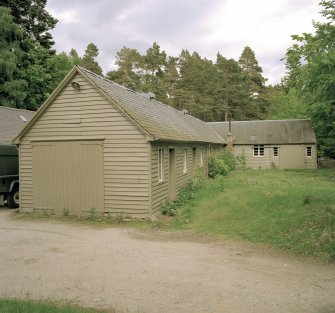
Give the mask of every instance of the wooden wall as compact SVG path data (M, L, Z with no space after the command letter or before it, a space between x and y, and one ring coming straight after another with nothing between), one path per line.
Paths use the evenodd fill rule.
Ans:
M169 200L169 149L175 149L175 163L176 191L179 192L185 184L193 178L196 173L199 173L207 176L208 164L208 144L194 143L195 144L187 143L184 144L180 143L162 143L156 142L151 144L151 178L152 200L152 211L153 213L157 212L163 203ZM158 179L158 149L164 149L164 179L160 182ZM183 173L184 148L187 150L187 172ZM193 163L193 148L196 148L196 159ZM202 149L203 161L202 167L200 164L201 153ZM194 164L197 166L194 168Z
M123 214L141 217L147 216L150 211L149 202L149 182L150 178L149 157L150 146L145 137L117 108L112 105L79 73L72 80L80 83L80 91L75 90L69 83L52 102L47 109L25 135L20 145L20 180L21 184L20 197L20 210L24 212L33 211L36 207L34 199L34 193L39 192L38 188L39 184L34 176L34 167L39 167L38 163L34 163L32 154L34 142L58 141L99 140L103 142L103 172L104 200L103 211L115 214ZM50 199L50 207L57 205ZM56 188L52 184L47 188ZM92 166L89 162L86 166Z

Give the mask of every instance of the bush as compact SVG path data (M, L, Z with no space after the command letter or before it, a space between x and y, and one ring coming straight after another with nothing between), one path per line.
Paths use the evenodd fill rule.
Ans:
M161 211L163 215L171 216L175 216L177 212L177 208L183 205L187 202L195 197L195 191L199 189L201 185L203 178L199 175L197 175L193 181L189 181L186 185L180 192L176 200L174 201L168 201L164 203L161 207Z
M209 159L208 168L208 176L211 178L215 178L219 176L225 176L231 171L236 169L236 159L232 153L228 152L224 152L224 153L217 157L212 157L212 155Z

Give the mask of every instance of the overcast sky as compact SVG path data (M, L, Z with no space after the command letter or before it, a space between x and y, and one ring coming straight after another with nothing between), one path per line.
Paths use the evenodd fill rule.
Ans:
M170 56L178 56L182 49L187 49L191 52L196 51L202 56L215 61L217 52L221 53L224 57L238 59L244 47L249 46L253 49L267 79L270 84L278 83L285 73L285 67L284 62L279 60L285 56L286 49L292 45L291 35L306 32L313 32L312 20L320 20L318 0L139 0L48 0L47 10L60 21L52 32L56 44L55 47L58 52L63 51L69 52L71 48L75 48L81 56L89 42L93 42L98 46L100 53L98 60L105 73L115 67L115 54L124 46L136 49L143 54L156 41Z

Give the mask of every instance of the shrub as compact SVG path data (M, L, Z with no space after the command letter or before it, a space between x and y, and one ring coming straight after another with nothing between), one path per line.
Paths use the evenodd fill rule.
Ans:
M245 169L246 167L246 155L244 151L241 155L236 156L236 160L238 167L238 168Z
M219 176L226 176L230 171L235 170L236 166L236 159L232 153L228 152L224 152L224 153L217 157L212 157L212 155L209 159L208 168L208 176L211 178L215 178Z
M175 216L177 212L177 208L185 204L186 202L195 197L195 191L199 189L200 188L203 177L199 175L197 175L193 181L189 181L186 185L180 192L178 196L175 201L168 201L164 203L161 207L161 211L163 215L171 216Z

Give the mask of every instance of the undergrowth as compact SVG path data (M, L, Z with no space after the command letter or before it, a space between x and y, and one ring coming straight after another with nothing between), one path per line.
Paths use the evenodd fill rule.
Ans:
M187 203L189 201L195 197L196 192L200 189L202 184L204 180L203 176L199 174L192 180L187 183L182 189L179 193L175 201L168 201L164 203L161 207L161 213L164 215L171 216L175 216L177 212L177 208L181 207Z

